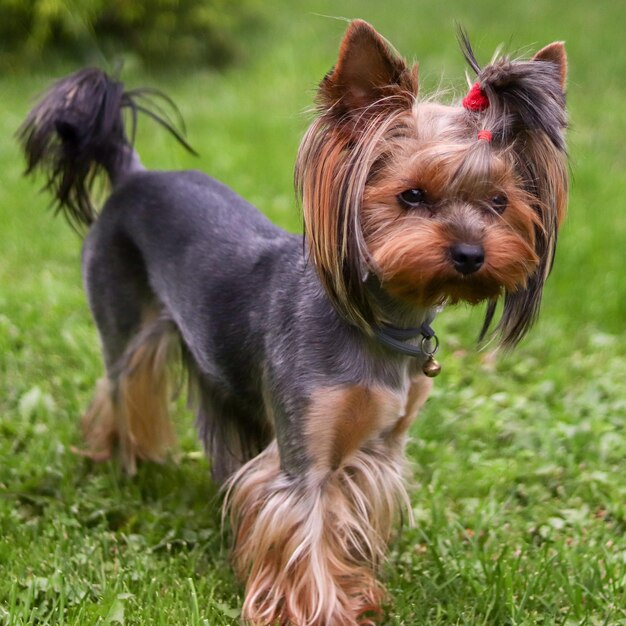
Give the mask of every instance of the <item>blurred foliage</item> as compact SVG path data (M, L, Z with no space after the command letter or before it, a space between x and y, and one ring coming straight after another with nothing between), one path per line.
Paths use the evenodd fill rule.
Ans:
M131 56L147 67L165 67L183 63L221 68L241 59L245 46L240 43L260 28L260 0L88 0L0 0L0 70L18 71L46 64L52 58L69 59L73 61L87 62L104 57Z

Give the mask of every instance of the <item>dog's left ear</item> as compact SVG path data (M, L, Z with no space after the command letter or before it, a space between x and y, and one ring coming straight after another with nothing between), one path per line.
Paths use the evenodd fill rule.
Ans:
M324 110L338 120L345 120L355 114L359 116L365 114L370 106L376 108L378 112L382 109L410 108L418 91L417 66L409 67L403 58L399 56L387 41L369 24L361 20L356 20L350 23L342 41L336 66L329 72L321 82L318 94L318 102Z
M568 66L564 42L553 42L543 48L535 54L532 58L533 61L541 61L550 62L557 66L559 73L561 89L564 91L567 78L567 72Z

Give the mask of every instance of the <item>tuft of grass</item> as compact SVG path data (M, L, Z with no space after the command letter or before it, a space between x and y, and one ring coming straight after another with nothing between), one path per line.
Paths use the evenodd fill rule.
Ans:
M422 89L445 88L464 93L463 64L454 39L454 20L465 24L483 61L501 41L512 51L535 49L551 40L566 39L570 60L569 101L571 120L572 193L569 217L563 229L555 269L547 285L541 321L514 354L500 358L474 348L481 312L462 308L446 311L437 319L444 370L413 432L408 452L413 464L412 504L417 525L398 534L383 574L391 592L385 625L626 625L626 386L626 281L622 278L626 238L626 107L626 49L621 44L626 4L594 5L580 0L507 4L495 1L427 3L399 0L387 3L317 0L303 8L297 3L279 2L280 11L267 9L268 43L249 65L221 74L190 70L168 78L132 71L125 77L129 85L154 84L172 95L186 117L190 140L203 156L195 160L143 120L137 147L150 168L199 168L226 182L290 231L301 229L292 189L293 161L316 84L332 64L345 22L320 16L362 17L372 22L401 51L420 60ZM3 180L0 193L0 455L0 624L237 624L243 594L228 565L228 539L220 533L219 495L211 482L188 415L179 406L180 464L142 465L136 478L125 478L114 464L93 465L69 451L80 444L77 422L102 371L96 335L80 284L79 240L60 219L54 219L32 182L21 179L22 161L12 136L36 95L55 75L1 77L0 158Z

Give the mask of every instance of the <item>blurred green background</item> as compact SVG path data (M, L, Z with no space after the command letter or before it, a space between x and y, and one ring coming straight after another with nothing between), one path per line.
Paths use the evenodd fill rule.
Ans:
M242 593L232 578L219 529L219 506L187 414L179 410L180 464L142 467L138 477L128 481L112 463L94 467L70 453L70 445L80 445L77 422L101 373L98 342L82 291L79 265L80 241L61 219L54 219L36 181L22 179L23 161L13 136L36 96L53 80L90 62L120 72L127 86L159 86L176 101L186 121L188 139L201 155L194 159L147 119L139 120L138 150L148 168L197 168L225 182L290 231L300 231L301 222L291 183L298 142L308 124L316 85L333 63L348 18L368 19L408 60L419 60L422 93L440 89L449 101L466 93L465 67L454 36L457 22L469 31L479 60L485 64L499 45L512 54L526 56L553 40L565 40L570 64L568 91L572 183L570 213L562 229L555 268L547 284L541 320L513 355L496 361L474 348L482 311L462 307L444 312L437 320L444 371L416 428L409 451L415 467L414 511L419 525L396 543L384 578L394 594L387 624L626 624L626 433L626 47L623 42L626 2L461 0L436 1L297 1L157 0L125 1L0 0L0 292L0 528L0 623L73 623L236 624Z

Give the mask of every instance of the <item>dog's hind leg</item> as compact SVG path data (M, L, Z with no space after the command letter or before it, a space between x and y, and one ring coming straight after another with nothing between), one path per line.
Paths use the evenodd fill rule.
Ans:
M96 460L105 460L117 451L125 472L135 473L137 460L164 461L168 451L174 444L175 438L168 411L170 388L168 381L168 366L179 345L179 338L173 323L165 317L162 308L149 287L143 264L138 252L128 243L102 235L96 225L86 240L83 255L84 280L92 312L99 331L107 376L98 382L93 402L83 417L83 432L87 448L85 455Z

